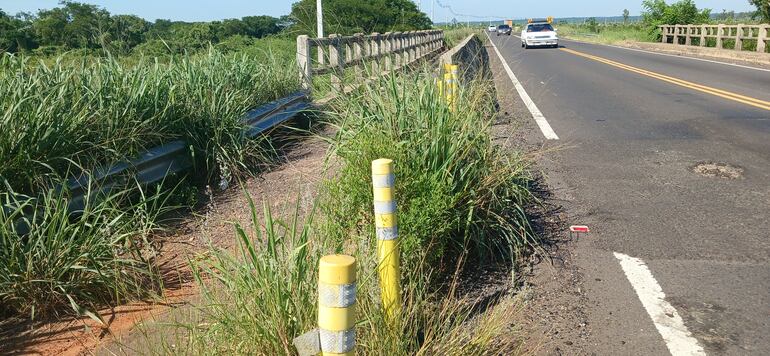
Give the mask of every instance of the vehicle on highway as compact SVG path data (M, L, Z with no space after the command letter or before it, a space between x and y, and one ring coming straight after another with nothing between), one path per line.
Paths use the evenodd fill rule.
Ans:
M488 28L488 32L496 32L496 26L492 25L491 24Z
M500 36L501 34L510 36L512 31L512 29L509 25L505 24L506 25L499 25L497 28L497 36Z
M551 20L530 20L522 29L521 35L522 47L526 49L532 47L549 47L558 48L558 44L559 40L556 31L551 24Z

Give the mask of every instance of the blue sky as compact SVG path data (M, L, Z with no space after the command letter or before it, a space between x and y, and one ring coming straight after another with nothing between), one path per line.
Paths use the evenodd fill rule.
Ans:
M189 21L216 20L226 18L238 18L250 15L266 15L277 16L289 14L293 0L218 0L214 1L194 0L79 0L85 2L100 5L117 14L135 14L149 20L160 18ZM591 0L587 1L569 0L549 0L545 1L529 0L412 0L421 6L424 12L431 16L431 2L436 1L451 8L455 13L479 16L488 16L502 18L522 18L551 16L560 17L616 16L622 15L622 10L628 8L632 15L640 14L642 0ZM12 14L21 11L36 11L42 8L49 8L57 6L59 0L0 0L0 9ZM724 9L740 11L753 10L746 0L695 0L699 7L713 8L716 13ZM454 17L462 21L475 19L452 15L449 10L435 3L435 21L441 22Z

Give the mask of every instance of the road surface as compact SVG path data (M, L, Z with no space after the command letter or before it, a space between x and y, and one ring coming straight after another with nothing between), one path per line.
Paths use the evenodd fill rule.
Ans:
M517 36L490 37L511 73L496 73L519 81L525 98L522 102L533 112L545 146L556 150L543 165L549 180L561 181L558 194L570 201L572 224L587 224L593 232L580 238L576 248L577 264L581 272L588 302L585 308L591 330L588 354L681 355L697 354L770 355L770 181L770 71L564 40L560 49L523 49Z

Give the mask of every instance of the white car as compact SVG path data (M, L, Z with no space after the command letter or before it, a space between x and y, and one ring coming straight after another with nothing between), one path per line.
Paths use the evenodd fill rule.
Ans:
M521 36L522 46L523 48L538 47L549 47L558 48L558 42L559 40L556 31L549 22L532 22L525 25L522 29Z
M488 32L495 32L496 30L496 26L492 25L491 24L488 28Z

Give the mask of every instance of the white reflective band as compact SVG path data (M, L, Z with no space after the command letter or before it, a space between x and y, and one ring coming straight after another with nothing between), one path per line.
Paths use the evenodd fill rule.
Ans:
M355 348L355 335L356 337L355 328L343 331L330 331L322 329L319 329L320 342L322 351L330 353L345 353L351 351Z
M390 174L386 175L372 175L372 180L374 189L375 188L383 188L392 187L394 186L395 178L394 174Z
M376 234L378 240L393 240L397 239L398 235L398 228L397 226L395 227L381 228L377 228Z
M356 298L356 284L336 285L327 284L323 283L319 283L319 305L327 307L345 308L355 304Z
M397 208L396 203L395 201L383 202L374 201L374 213L377 214L393 214L395 213Z

